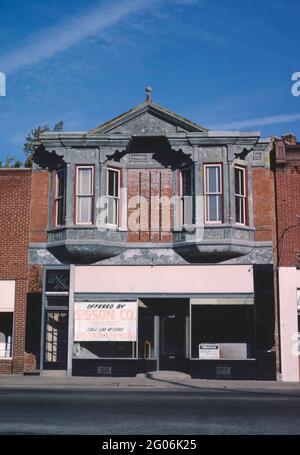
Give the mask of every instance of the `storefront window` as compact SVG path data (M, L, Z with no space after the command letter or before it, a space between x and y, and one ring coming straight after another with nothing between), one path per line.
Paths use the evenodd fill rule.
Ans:
M154 341L154 315L152 311L147 308L139 307L139 340L138 338L139 356L141 358L148 359L155 358Z
M4 358L11 357L12 355L12 344L13 322L13 312L0 312L0 358Z
M191 354L192 358L206 358L201 356L207 348L208 352L207 358L221 358L242 359L251 358L255 355L253 351L254 345L254 316L253 305L245 305L229 304L225 305L213 304L197 304L191 306Z
M141 302L75 302L75 327L73 357L78 359L107 358L135 358L152 359L155 357L154 336L154 313ZM120 340L123 336L124 341ZM112 341L115 337L116 341Z
M83 358L87 359L98 358L130 358L135 357L135 343L129 342L97 341L99 342L85 342L75 343L74 348L74 358Z

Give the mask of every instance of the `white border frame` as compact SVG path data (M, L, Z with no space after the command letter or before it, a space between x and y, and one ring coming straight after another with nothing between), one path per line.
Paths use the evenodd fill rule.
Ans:
M120 227L120 204L121 196L120 198L121 192L121 171L120 169L108 166L106 169L106 196L107 200L106 215L106 227L116 229ZM113 171L117 173L118 175L118 197L108 195L108 188L109 182L108 175L109 171ZM109 223L107 222L108 218L108 198L110 198L117 199L118 203L117 204L117 223L115 224Z
M223 177L223 168L222 163L205 163L203 164L204 176L204 186L203 190L204 196L204 220L205 224L212 225L218 225L223 224L223 216L224 218L223 209ZM207 220L207 196L209 195L214 195L218 196L221 195L222 201L222 219L219 221L213 221ZM220 192L214 193L207 193L206 190L207 186L206 175L206 168L210 168L208 167L218 167L220 170ZM218 201L217 203L217 212L218 214L219 206Z
M234 186L235 206L235 224L241 226L247 226L247 188L246 181L247 179L246 168L242 166L236 165L234 165ZM237 169L243 173L243 185L244 195L238 194L235 191L235 170ZM237 197L241 198L243 201L244 221L245 219L244 223L238 222L236 218L236 199Z
M94 174L95 172L94 166L88 165L76 165L76 175L75 196L75 211L76 209L75 225L84 226L89 226L93 225L93 220L94 216L93 211L95 192L94 184L95 178ZM78 195L78 170L80 169L91 169L92 171L92 182L91 186L92 190L92 194L80 195ZM92 206L91 215L92 221L87 223L83 223L78 221L78 198L80 197L91 197L92 199Z

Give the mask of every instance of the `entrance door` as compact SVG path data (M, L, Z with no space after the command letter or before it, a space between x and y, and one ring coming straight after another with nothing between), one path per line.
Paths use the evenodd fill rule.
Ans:
M46 311L45 332L45 344L44 367L45 370L66 370L67 368L68 333L68 311Z
M186 319L185 312L177 310L171 313L162 315L160 317L160 363L159 370L166 370L185 371L186 365L185 352L186 354L185 345L185 323Z

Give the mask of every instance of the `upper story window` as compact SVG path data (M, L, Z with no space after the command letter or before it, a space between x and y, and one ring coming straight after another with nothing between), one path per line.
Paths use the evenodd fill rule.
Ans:
M107 171L107 224L114 226L119 226L119 221L120 187L120 171L116 169L108 168Z
M180 175L180 188L181 210L181 222L183 226L192 225L193 223L193 175L192 168L181 170Z
M60 226L64 224L65 222L65 170L63 169L58 171L57 171L55 175L55 199L54 203L55 207L55 224L56 226Z
M235 201L236 219L236 223L238 224L247 225L247 202L246 179L246 168L235 166Z
M87 225L93 224L93 217L94 195L94 166L77 166L76 169L76 224L80 224Z
M205 164L204 167L204 186L205 208L205 223L222 223L223 219L223 200L222 177L222 164Z

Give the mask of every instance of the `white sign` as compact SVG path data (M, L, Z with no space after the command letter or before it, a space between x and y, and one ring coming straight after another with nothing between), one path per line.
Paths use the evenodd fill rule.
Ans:
M220 346L217 344L199 344L199 359L220 359Z
M137 301L129 302L75 302L75 312L74 317L75 321L74 334L74 341L137 341Z

